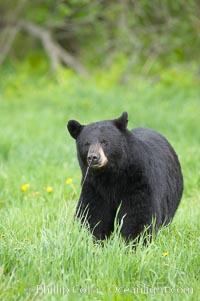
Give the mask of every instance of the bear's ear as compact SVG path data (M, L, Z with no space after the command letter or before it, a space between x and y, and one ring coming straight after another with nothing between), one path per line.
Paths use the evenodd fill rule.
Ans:
M119 118L115 119L114 120L114 124L121 130L125 130L127 128L128 120L128 114L127 112L123 112L121 116Z
M77 139L78 136L82 130L83 126L84 125L81 125L78 121L74 120L69 120L67 126L69 132L71 136L75 139Z

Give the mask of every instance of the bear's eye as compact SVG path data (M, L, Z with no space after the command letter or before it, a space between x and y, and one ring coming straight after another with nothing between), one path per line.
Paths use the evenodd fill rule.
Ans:
M103 146L107 146L108 144L108 142L107 141L103 139L101 142L101 143Z
M84 145L87 147L90 145L89 141L88 143L87 141Z

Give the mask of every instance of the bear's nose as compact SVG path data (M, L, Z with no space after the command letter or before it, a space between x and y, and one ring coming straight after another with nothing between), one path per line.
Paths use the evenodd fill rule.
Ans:
M100 158L100 154L95 152L96 153L93 152L91 153L89 153L87 157L88 162L89 164L93 164L93 165L97 164Z

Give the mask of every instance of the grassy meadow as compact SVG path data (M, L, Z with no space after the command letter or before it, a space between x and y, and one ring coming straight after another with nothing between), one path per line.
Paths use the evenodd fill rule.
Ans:
M22 73L2 72L0 76L0 300L116 300L198 300L200 293L200 133L199 125L200 107L200 88L198 83L183 72L178 73L174 70L162 74L160 81L148 81L133 78L124 86L117 84L113 78L101 73L92 79L82 79L65 71L58 72L57 78L27 77ZM129 129L139 126L151 127L165 135L177 151L181 162L185 186L182 202L170 227L161 229L149 247L140 246L134 251L122 241L117 231L104 245L94 244L91 235L77 223L73 221L73 215L80 192L80 182L81 176L76 156L75 143L66 130L66 124L69 119L76 119L82 123L118 117L124 110L129 112Z

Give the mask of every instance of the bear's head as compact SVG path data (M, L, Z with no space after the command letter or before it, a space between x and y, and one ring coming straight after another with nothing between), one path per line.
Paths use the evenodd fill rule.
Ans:
M128 119L128 115L125 111L120 117L113 120L107 120L89 124L90 125L81 125L78 121L74 120L70 120L67 125L68 130L71 135L76 141L78 157L80 165L83 169L89 166L92 170L102 170L115 168L120 167L120 164L125 161L121 159L126 155L126 142L125 142L127 130Z

